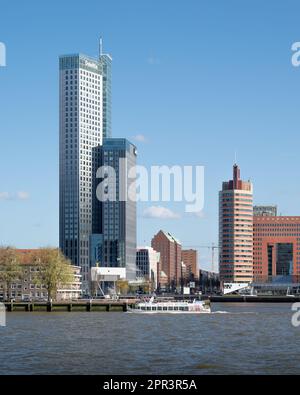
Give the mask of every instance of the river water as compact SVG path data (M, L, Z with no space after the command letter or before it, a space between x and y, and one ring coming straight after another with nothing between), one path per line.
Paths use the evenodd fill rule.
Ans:
M194 315L137 315L119 312L26 313L18 312L7 314L7 327L0 327L0 358L1 374L194 374L300 374L300 328L293 327L291 323L291 304L259 304L215 303L212 314Z

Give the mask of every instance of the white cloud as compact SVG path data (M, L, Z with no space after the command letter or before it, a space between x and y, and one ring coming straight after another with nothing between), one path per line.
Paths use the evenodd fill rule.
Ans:
M28 192L24 191L18 191L16 195L17 197L17 199L21 200L25 200L29 199L30 196Z
M1 192L0 193L0 200L25 200L29 199L30 196L28 192L24 191L18 191L17 193Z
M0 192L0 200L9 200L11 198L9 193L7 192Z
M147 143L147 138L142 134L138 134L134 136L133 135L133 139L136 141L145 143L146 141Z
M165 207L159 206L152 206L148 208L146 208L143 212L143 217L147 218L151 218L170 219L176 219L180 218L180 215Z
M204 214L203 210L200 211L192 213L193 215L199 218L204 218Z

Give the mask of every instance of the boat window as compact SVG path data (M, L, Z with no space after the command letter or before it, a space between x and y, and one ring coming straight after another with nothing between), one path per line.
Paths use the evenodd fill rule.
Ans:
M141 310L145 310L145 309L144 305L142 308L141 306Z
M159 307L158 305L157 310L162 311L162 307L160 305Z
M174 306L174 310L178 311L178 306Z
M147 311L150 311L151 309L151 307L149 306L147 306Z
M165 307L164 305L163 310L166 311L167 309L166 305Z

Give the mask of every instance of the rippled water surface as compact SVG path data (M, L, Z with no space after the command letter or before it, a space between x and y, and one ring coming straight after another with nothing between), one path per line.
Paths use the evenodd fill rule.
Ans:
M49 313L29 313L17 312L7 314L7 326L0 329L0 361L2 374L300 374L300 327L296 328L291 325L291 304L213 304L213 313L200 315L137 315L119 312Z

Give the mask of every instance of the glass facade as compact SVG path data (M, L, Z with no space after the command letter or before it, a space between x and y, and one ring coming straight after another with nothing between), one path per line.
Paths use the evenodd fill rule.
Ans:
M277 216L277 206L254 206L253 209L253 215L256 216Z
M146 249L141 249L137 251L136 256L136 258L137 278L142 278L149 279L150 273L150 264L149 251Z
M99 151L101 151L99 165L103 167L104 171L104 178L98 182L102 183L101 194L101 209L98 211L101 216L103 242L102 249L102 254L100 266L109 267L126 267L126 276L128 280L135 280L136 276L136 202L127 198L128 184L127 179L128 173L136 164L136 147L125 139L116 139L111 138L103 140L103 144ZM112 176L110 168L114 170L116 176Z
M103 114L103 138L111 138L112 134L112 113L111 115L112 109L112 77L111 79L112 73L112 58L107 54L102 54L99 61L101 68L101 73L103 77L103 104L102 108Z
M273 258L273 245L268 245L267 249L268 257L268 275L271 276L272 276L273 266L272 262Z
M291 243L278 243L276 246L276 275L281 275L285 276L294 274L293 273L293 244Z

